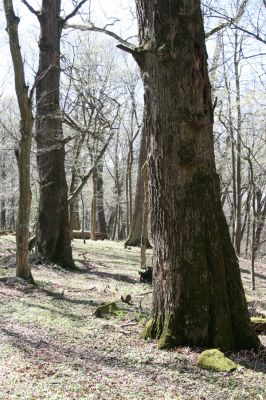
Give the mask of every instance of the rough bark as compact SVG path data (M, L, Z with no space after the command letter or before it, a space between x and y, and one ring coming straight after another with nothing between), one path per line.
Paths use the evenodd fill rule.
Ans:
M199 1L193 0L179 1L173 0L136 0L139 25L140 46L133 54L141 69L145 91L145 121L147 136L148 158L150 181L151 215L152 232L154 244L154 288L152 316L143 333L143 337L158 338L158 348L168 348L180 345L207 347L218 347L224 350L250 348L258 348L259 341L251 325L241 280L238 261L232 246L226 221L221 206L219 180L215 167L213 137L213 113L210 88L207 71L207 57L203 24Z
M19 18L15 15L12 1L4 0L4 7L6 16L7 28L10 50L14 69L15 85L16 94L19 106L21 120L20 121L20 133L19 148L17 156L17 160L19 173L19 193L18 214L16 228L16 276L33 282L29 264L28 253L29 226L30 222L31 193L30 178L30 156L32 137L33 118L32 111L32 103L31 98L28 94L28 88L25 79L24 67L19 43L18 30Z
M65 174L64 162L65 158L65 153L62 128L62 122L59 101L60 77L60 41L63 22L60 16L61 0L43 0L41 10L38 16L41 30L39 44L39 67L36 84L36 126L37 160L40 182L40 202L39 215L38 250L51 262L59 263L63 268L71 269L75 267L72 257L71 240L67 197L68 191Z

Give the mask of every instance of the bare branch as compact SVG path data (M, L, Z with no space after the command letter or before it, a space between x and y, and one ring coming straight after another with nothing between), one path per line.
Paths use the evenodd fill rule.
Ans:
M113 38L118 41L121 45L123 45L127 48L133 50L136 46L128 41L124 39L118 35L116 33L106 29L95 26L93 23L89 23L89 25L72 25L66 24L65 23L64 28L69 29L75 29L86 32L87 31L91 31L103 33Z
M28 96L28 87L26 83L24 67L21 51L19 40L18 31L19 18L15 14L12 1L4 0L4 5L6 17L7 26L7 30L9 38L9 43L12 60L13 64L15 81L15 88L19 106L21 117L23 119L27 119L29 115L33 121L31 106L32 108L31 100Z
M79 10L82 6L87 0L81 0L81 1L74 9L74 10L63 19L63 23L65 23L70 19L76 15Z
M266 44L266 40L264 39L260 36L259 35L245 29L233 23L232 25L236 28L235 29L239 30L249 35L250 36L254 37L255 39L263 43L264 44Z
M81 182L74 192L70 194L70 196L68 199L68 205L72 204L77 197L82 191L89 179L92 175L95 168L98 164L99 162L102 158L109 145L110 142L113 137L115 132L116 132L114 129L113 131L109 136L107 140L99 153L96 158L93 165L90 169L88 173L82 178Z
M30 93L29 98L31 102L34 94L34 92L36 87L39 82L40 81L44 78L51 69L55 67L55 65L54 63L50 65L49 64L48 68L39 75L36 75L34 83L30 91Z
M227 27L230 26L231 22L232 21L229 21L222 23L205 34L205 37L206 39L218 32Z
M135 50L130 47L126 46L122 44L118 44L120 45L117 45L117 49L118 48L121 50L131 54L135 54L136 52Z
M29 4L27 0L21 0L24 5L29 9L29 11L38 17L39 17L39 15L38 11L37 11Z
M239 7L237 14L235 17L236 18L225 18L228 19L227 22L224 22L219 25L211 30L211 31L205 34L205 37L208 38L214 34L227 27L237 22L238 22L245 12L246 6L249 0L243 0Z

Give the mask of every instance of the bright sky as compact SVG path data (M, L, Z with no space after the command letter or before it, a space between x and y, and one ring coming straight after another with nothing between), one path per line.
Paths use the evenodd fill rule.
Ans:
M89 0L81 9L83 19L87 19L91 14L91 21L102 28L108 24L112 24L115 20L115 27L109 26L107 27L127 39L132 36L137 34L137 24L133 16L135 13L135 4L134 0ZM35 16L29 12L25 5L21 4L21 0L14 0L14 8L17 14L20 18L19 30L22 52L25 62L27 77L29 81L32 79L33 71L37 69L37 59L38 49L37 45L39 33L38 22ZM14 94L14 88L12 72L12 66L8 43L8 38L5 29L5 19L3 11L3 6L1 1L0 11L0 95L3 91L7 95ZM62 16L66 15L73 10L72 0L62 0ZM27 0L37 11L40 7L41 2L34 0ZM83 23L79 15L71 19L68 23Z
M137 34L137 22L134 18L135 12L135 0L88 0L86 4L82 6L81 10L83 19L87 19L90 13L92 22L101 27L103 27L116 21L114 26L108 26L108 29L112 30L126 39ZM19 25L20 39L22 51L25 61L25 66L27 73L27 79L31 85L32 82L33 71L37 69L38 49L37 45L39 33L38 22L35 16L31 14L23 4L21 4L21 0L14 0L14 7L21 21ZM2 1L0 1L0 96L5 88L5 94L14 94L14 86L12 72L12 67L9 50L7 35L5 31L5 20ZM236 4L232 0L222 0L219 2L222 12L234 15L231 4ZM62 0L62 17L73 10L72 0ZM215 40L207 41L207 46L211 61ZM41 0L27 0L35 9L40 9ZM262 2L259 0L254 0L248 4L253 4L251 11L257 13L256 5ZM83 23L79 15L68 22L70 23ZM252 52L259 50L260 44L255 41L254 45L250 47ZM210 0L207 2L215 7L218 0ZM218 18L210 18L211 22L216 25L218 22ZM247 76L253 72L249 67L245 69ZM261 63L260 58L254 58L252 68L253 68L255 62ZM98 37L102 37L100 33ZM116 43L114 41L114 48Z

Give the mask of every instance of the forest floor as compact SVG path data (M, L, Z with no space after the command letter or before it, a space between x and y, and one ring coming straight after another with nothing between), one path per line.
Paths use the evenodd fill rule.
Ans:
M80 270L76 272L66 272L55 266L34 265L37 259L32 256L32 270L37 286L32 286L11 278L4 279L15 275L14 236L0 236L0 400L22 399L27 400L83 400L93 399L101 400L140 399L167 400L196 399L201 400L266 399L266 354L263 350L258 354L247 352L230 354L230 358L239 363L239 368L231 373L218 373L200 369L196 365L200 349L178 348L171 351L157 351L156 342L140 340L140 332L148 316L151 300L151 286L139 282L139 249L124 249L123 244L107 241L89 242L85 244L80 240L74 240L74 255ZM241 267L248 303L252 314L266 314L266 266L258 263L256 267L257 290L253 293L250 289L248 263L241 259ZM109 318L95 318L94 313L99 304L116 301L121 311ZM132 304L121 303L120 297L131 294ZM266 336L261 336L262 341L266 346Z

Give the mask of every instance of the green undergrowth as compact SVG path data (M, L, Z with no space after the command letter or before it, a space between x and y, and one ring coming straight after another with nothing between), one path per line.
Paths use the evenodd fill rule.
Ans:
M265 362L260 354L238 353L229 357L241 367L230 374L198 369L196 363L199 353L197 349L179 348L169 351L159 351L155 340L145 341L139 337L148 319L151 302L151 286L139 283L139 249L125 250L122 243L108 242L88 242L84 245L82 240L74 240L74 256L79 268L78 272L66 272L55 266L33 266L32 271L37 287L12 281L8 283L0 281L0 400L22 399L27 400L84 400L93 399L97 400L186 399L226 400L231 399L256 399L260 400L266 396L265 385ZM94 315L97 308L114 302L120 311L98 318ZM2 261L0 269L0 276L14 276L15 270L10 258L8 264ZM121 301L121 296L125 297L131 295L130 305ZM151 250L147 254L151 263Z

